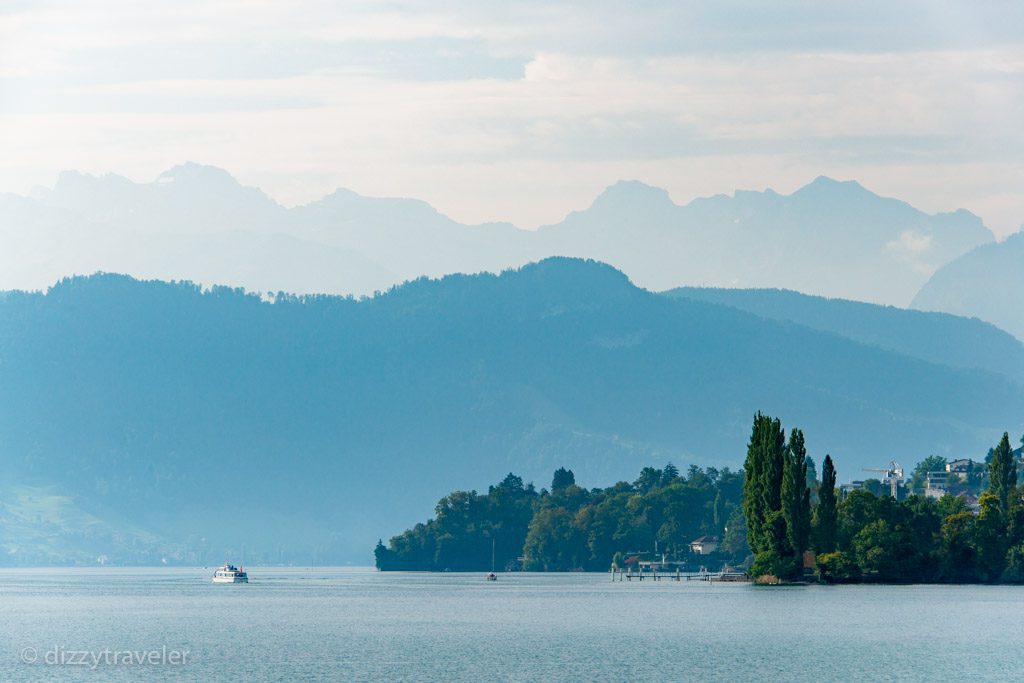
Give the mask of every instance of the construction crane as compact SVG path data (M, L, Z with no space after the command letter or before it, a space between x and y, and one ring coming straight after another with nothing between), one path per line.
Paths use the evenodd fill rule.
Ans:
M872 472L879 472L884 474L883 479L889 483L891 492L893 499L898 499L898 487L904 476L904 469L895 461L890 461L888 468L863 468L863 471Z

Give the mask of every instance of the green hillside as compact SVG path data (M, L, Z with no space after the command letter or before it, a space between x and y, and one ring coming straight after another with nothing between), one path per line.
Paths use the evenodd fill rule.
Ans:
M370 299L277 296L275 301L222 287L206 291L187 283L141 282L115 274L65 280L46 293L7 293L0 300L0 465L15 485L52 490L80 511L116 528L126 522L160 539L154 553L214 563L244 547L249 562L369 562L368 547L432 511L438 492L483 487L512 471L541 482L558 466L571 467L582 485L632 478L646 464L737 466L742 460L752 414L768 410L813 433L812 457L830 450L844 473L898 458L912 463L929 454L982 457L995 434L1020 431L1024 398L1017 385L994 374L930 363L794 324L769 320L720 304L666 297L636 288L618 270L592 261L551 259L502 274L417 280ZM139 555L128 540L111 561L136 561Z

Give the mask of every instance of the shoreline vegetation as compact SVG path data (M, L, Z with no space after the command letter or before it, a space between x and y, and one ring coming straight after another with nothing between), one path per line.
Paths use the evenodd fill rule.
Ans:
M692 466L684 473L670 463L663 468L644 467L635 481L588 489L578 486L572 471L559 467L549 487L540 489L511 473L484 494L456 490L438 501L433 519L420 523L375 548L375 565L380 571L520 571L601 571L635 569L647 562L688 570L730 568L745 571L759 584L780 585L807 583L1024 583L1024 487L1017 487L1017 459L1007 432L987 456L984 468L977 462L959 481L981 494L974 511L954 484L943 497L922 496L925 475L947 463L933 455L918 464L908 482L909 494L898 501L875 479L845 493L836 487L836 464L826 454L819 480L814 461L806 452L802 430L794 429L787 435L778 419L756 414L744 466L740 471Z

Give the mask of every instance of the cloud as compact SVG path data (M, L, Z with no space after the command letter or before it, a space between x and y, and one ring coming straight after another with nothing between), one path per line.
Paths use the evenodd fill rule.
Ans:
M901 233L898 240L887 243L886 247L889 251L900 254L911 255L919 255L927 252L932 247L932 239L931 235L922 234L912 230L906 230Z
M122 172L145 180L188 158L224 166L244 179L257 179L285 203L305 201L342 184L373 194L403 193L423 197L461 220L508 219L528 225L553 221L616 179L636 177L671 189L678 200L742 186L792 188L821 173L853 178L931 210L988 209L987 221L1003 234L1024 220L1019 181L1024 173L1024 41L1015 31L1024 8L949 2L865 3L757 3L579 2L464 3L441 0L385 6L375 3L236 1L140 3L121 1L30 5L0 16L0 189L24 191L66 168Z

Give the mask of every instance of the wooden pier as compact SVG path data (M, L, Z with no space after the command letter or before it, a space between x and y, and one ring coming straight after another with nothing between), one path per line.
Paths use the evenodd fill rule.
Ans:
M611 569L612 581L659 581L663 580L676 581L687 581L728 582L734 583L745 582L751 582L751 578L744 572L726 571L709 572L711 571L684 572L677 568L674 572L670 571L664 571L660 572L655 569L648 571L634 571L631 567L626 571L616 568Z

